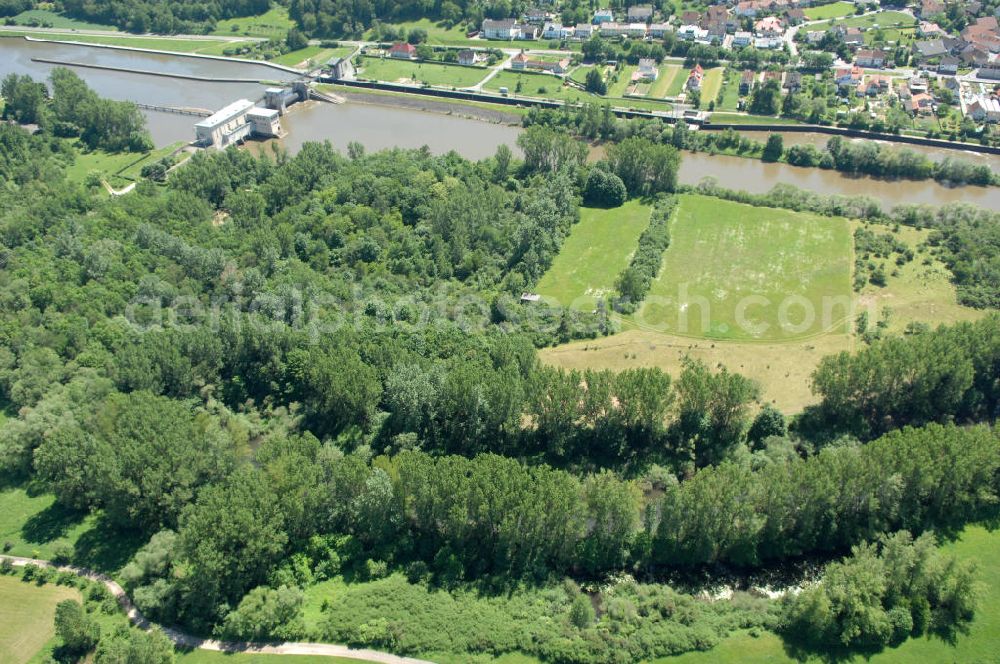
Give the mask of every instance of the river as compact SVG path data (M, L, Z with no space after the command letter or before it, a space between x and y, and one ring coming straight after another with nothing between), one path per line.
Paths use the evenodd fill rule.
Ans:
M372 103L349 102L339 105L312 102L296 106L281 120L289 135L281 143L293 153L308 140L328 140L341 150L354 140L373 150L396 146L414 148L425 146L437 154L453 150L472 160L491 156L501 143L515 148L519 128L447 115L392 107L392 98L371 96ZM903 202L939 204L954 201L964 201L1000 210L1000 188L961 187L951 188L929 181L887 181L864 177L851 177L836 172L778 164L765 164L757 160L717 155L685 153L679 181L694 185L707 176L715 177L722 186L761 193L782 182L826 194L869 195L890 206ZM61 44L32 42L17 38L0 38L0 76L13 72L44 79L55 65L31 61L40 57L65 61L106 65L141 70L225 78L258 78L262 81L291 80L292 74L259 64L231 62ZM217 109L238 98L260 99L265 84L204 82L76 67L75 71L102 96L150 104ZM158 146L193 139L194 117L145 110L154 141ZM787 143L810 142L822 145L828 137L811 134L785 134ZM1000 171L1000 158L957 152L954 156L988 163ZM766 134L754 133L760 141Z

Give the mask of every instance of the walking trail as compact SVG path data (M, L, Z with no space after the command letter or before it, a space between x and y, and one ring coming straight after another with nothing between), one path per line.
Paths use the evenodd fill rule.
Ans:
M198 649L234 653L325 656L359 660L381 664L433 664L428 661L394 655L390 653L365 649L356 649L336 644L299 642L264 643L223 641L203 638L185 633L175 629L158 626L177 647L184 649ZM29 564L72 572L80 576L102 583L116 598L131 622L142 629L149 630L158 625L146 618L134 604L120 585L108 576L88 569L69 565L61 566L42 560L4 555L0 555L0 560L9 560L16 566L22 567Z

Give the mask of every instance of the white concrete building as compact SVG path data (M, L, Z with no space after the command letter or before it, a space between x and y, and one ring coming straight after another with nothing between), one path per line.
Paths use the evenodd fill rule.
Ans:
M254 103L246 99L240 99L226 106L195 125L196 139L199 144L210 146L222 149L245 139L252 130L252 125L247 118L248 111L254 107Z
M213 147L217 149L223 149L241 142L252 136L274 137L281 135L281 129L278 110L255 107L254 102L245 99L240 99L230 104L195 124L196 142L203 147Z

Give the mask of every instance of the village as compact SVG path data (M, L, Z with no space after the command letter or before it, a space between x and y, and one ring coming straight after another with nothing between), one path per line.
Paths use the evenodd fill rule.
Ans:
M385 31L396 39L359 42L354 56L333 59L324 70L332 81L353 79L517 98L575 104L596 102L617 108L669 115L697 112L720 122L766 122L823 124L944 138L975 135L982 141L1000 141L996 126L1000 121L1000 29L997 18L976 1L947 6L935 0L894 8L843 1L821 4L795 0L745 0L678 12L637 4L622 10L597 9L587 22L565 23L557 5L528 10L518 17L487 18L460 43L440 43L420 28Z

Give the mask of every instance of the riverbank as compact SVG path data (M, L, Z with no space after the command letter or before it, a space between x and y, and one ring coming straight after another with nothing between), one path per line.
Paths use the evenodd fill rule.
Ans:
M502 124L521 127L522 119L527 113L528 108L518 107L510 107L482 102L469 102L433 99L402 93L354 88L335 84L316 84L316 89L320 91L330 91L353 103L369 104L449 115L496 124Z
M264 60L250 60L219 55L168 50L108 43L102 43L65 39L55 39L34 37L29 35L5 34L0 34L0 37L21 37L26 41L32 42L64 44L83 47L95 48L161 55L245 64L266 66L287 73L299 75L303 72L295 68Z

